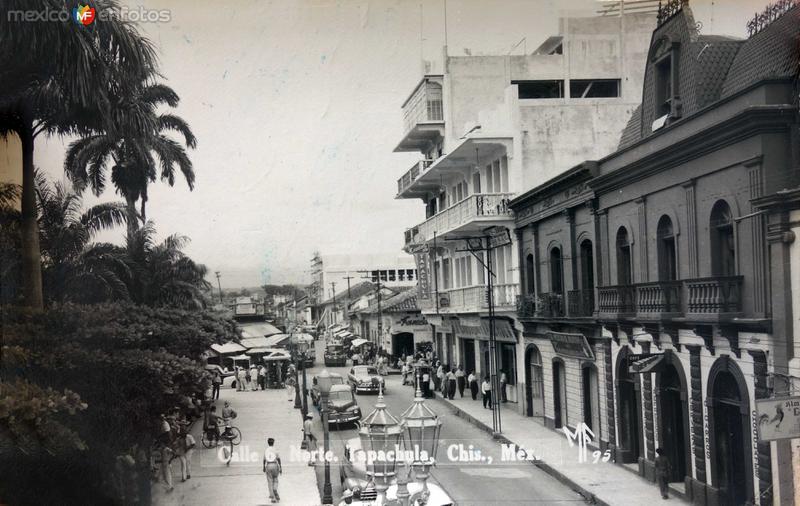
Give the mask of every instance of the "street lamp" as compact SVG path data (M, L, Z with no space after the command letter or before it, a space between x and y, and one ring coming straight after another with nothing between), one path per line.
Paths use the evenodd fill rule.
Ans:
M414 495L411 499L412 505L417 498L426 501L429 495L427 484L431 467L435 462L442 422L438 415L425 404L419 384L418 376L414 402L402 415L407 432L408 442L411 451L414 455L412 465L415 471L415 477L422 482L422 490Z
M382 387L380 387L378 400L373 411L362 420L359 430L359 434L362 448L367 456L366 469L376 486L379 495L384 495L395 472L397 461L397 455L400 451L400 444L403 438L404 425L388 411L384 402Z
M295 388L296 392L294 408L301 409L304 419L308 412L307 399L307 377L305 365L306 355L309 348L308 343L304 340L300 340L299 337L292 333L290 340L294 358L295 368ZM303 370L302 383L302 400L300 394L299 369L302 365Z
M329 395L332 385L332 377L325 368L317 377L317 383L320 393L321 402L322 420L324 435L324 479L322 504L330 504L333 502L332 495L332 489L330 479L330 464L328 459L329 443L328 410L328 401Z

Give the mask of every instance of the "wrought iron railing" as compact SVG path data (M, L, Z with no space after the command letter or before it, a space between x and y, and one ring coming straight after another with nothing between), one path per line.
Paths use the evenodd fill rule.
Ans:
M563 295L559 293L544 293L537 296L536 307L536 317L549 318L563 317L565 314L564 312Z
M428 169L434 160L426 159L415 162L414 164L402 177L398 179L398 194L399 194L406 190L416 179Z
M485 194L474 194L458 202L446 209L438 213L412 229L412 234L406 233L406 244L418 233L426 239L432 238L435 232L440 236L449 231L475 220L495 217L512 218L513 213L508 205L515 194L511 193L489 193Z
M531 318L535 316L536 304L536 296L532 294L527 294L525 295L521 295L517 297L517 313L518 317L523 318Z
M574 317L588 317L593 315L594 309L594 294L593 290L572 290L568 292L568 315Z

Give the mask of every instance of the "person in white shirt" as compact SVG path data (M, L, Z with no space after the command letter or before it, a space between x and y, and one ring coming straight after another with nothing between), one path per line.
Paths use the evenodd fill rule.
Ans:
M489 380L489 376L486 376L481 386L481 390L483 398L483 407L488 409L492 409L491 392L491 386Z
M239 368L236 376L237 384L237 391L244 391L246 383L246 373L244 368Z
M473 400L477 400L477 395L479 391L477 380L477 376L471 371L469 375L467 380L471 394Z
M256 391L258 386L258 370L256 366L252 365L250 369L250 390L252 391Z
M278 477L282 472L282 466L280 456L274 446L274 438L268 438L263 460L263 472L265 472L271 503L280 502L280 496L278 492Z

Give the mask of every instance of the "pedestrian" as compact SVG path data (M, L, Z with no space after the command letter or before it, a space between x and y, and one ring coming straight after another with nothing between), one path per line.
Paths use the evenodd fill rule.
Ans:
M272 503L280 502L280 496L278 492L278 477L282 472L282 466L280 456L274 446L275 439L268 437L263 462L263 471L266 476L270 499Z
M444 392L444 368L442 364L438 361L437 366L436 377L435 382L436 390Z
M260 387L262 391L267 389L266 388L266 368L262 365L261 365L258 370L258 377L259 387Z
M250 391L257 391L258 381L258 369L254 363L249 370L250 381L249 379L250 385Z
M455 373L458 389L461 399L464 395L465 386L466 388L465 374L461 365L459 365Z
M489 376L485 376L484 380L481 386L481 390L483 399L483 407L485 408L492 409L491 394L491 386L489 380Z
M215 370L212 380L212 392L211 399L214 400L219 399L219 393L221 385L223 381L221 376L219 372Z
M317 447L316 438L313 433L313 415L307 414L305 420L303 424L303 429L305 440L307 443L307 450L310 452L315 451ZM309 463L310 467L314 465L313 459L310 459Z
M287 375L286 381L285 383L288 399L291 402L295 400L296 388L296 381L293 375Z
M447 385L446 389L447 397L450 401L454 399L457 383L455 372L455 368L447 372L446 377L447 381Z
M401 368L402 381L402 385L404 386L408 384L408 379L409 369L406 363L404 362L403 361Z
M160 431L158 438L160 444L161 462L162 477L167 487L167 491L170 492L174 489L171 465L171 461L174 454L172 446L173 440L172 428L166 416L161 414Z
M239 367L237 373L237 391L245 391L246 379L247 374L243 367Z
M430 394L430 380L431 382L430 374L428 369L426 369L422 376L421 390L424 398L429 398Z
M508 380L505 371L501 371L500 382L500 401L504 403L508 402L507 401L506 392L506 387Z
M471 392L472 400L477 400L477 396L479 391L479 385L478 387L477 376L471 370L468 379L469 387Z
M657 479L662 497L664 499L669 499L668 490L669 477L671 473L671 464L668 458L663 453L662 448L657 448L656 451L657 456L654 463Z
M193 436L184 430L178 440L177 445L177 455L180 460L182 481L185 481L191 478L191 461L196 442Z

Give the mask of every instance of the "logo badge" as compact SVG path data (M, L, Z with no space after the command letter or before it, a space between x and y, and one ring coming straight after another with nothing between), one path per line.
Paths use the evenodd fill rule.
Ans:
M96 15L96 10L88 5L83 5L79 4L76 8L73 9L73 20L78 24L82 25L87 26L94 22Z

